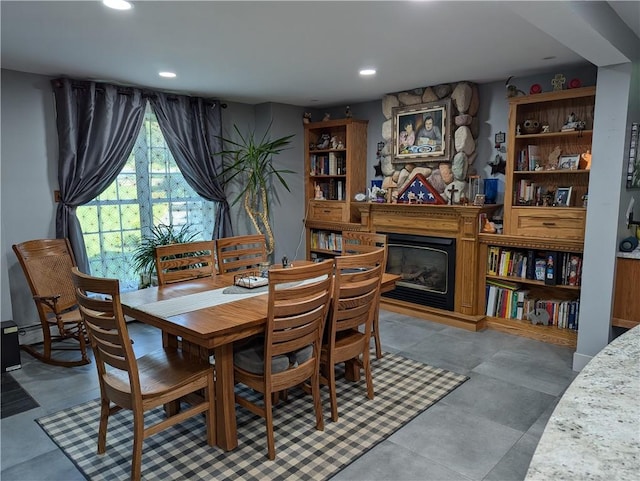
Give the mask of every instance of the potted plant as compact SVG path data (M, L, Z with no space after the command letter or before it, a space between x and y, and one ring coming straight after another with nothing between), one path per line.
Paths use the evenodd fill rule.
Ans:
M162 245L191 242L197 239L199 233L190 233L190 224L185 224L178 229L172 225L158 224L151 229L151 235L143 237L140 244L134 251L133 261L135 270L140 274L141 281L140 288L148 287L151 283L152 278L155 273L155 247Z
M273 164L273 157L286 149L294 135L289 135L273 140L268 137L271 125L266 130L262 138L258 141L253 130L244 136L234 124L237 140L221 138L227 148L214 155L221 155L226 160L222 173L225 187L235 179L240 187L240 191L231 205L237 204L242 199L244 209L257 232L265 235L266 241L267 255L272 254L274 246L274 238L270 223L270 205L269 192L270 182L275 179L290 192L290 188L282 175L294 172L286 169L277 169Z

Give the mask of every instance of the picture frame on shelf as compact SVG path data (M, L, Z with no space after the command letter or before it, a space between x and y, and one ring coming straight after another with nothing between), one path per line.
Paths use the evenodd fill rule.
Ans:
M485 204L485 195L483 194L476 194L474 198L473 205L476 206L484 206Z
M451 98L438 101L409 106L396 107L392 109L393 126L392 131L392 162L399 163L408 162L450 161L452 156L452 121L451 117L452 111Z
M580 158L580 154L573 154L571 155L563 155L559 156L558 163L558 168L561 170L578 170Z
M555 194L554 203L556 206L565 207L569 207L571 199L572 187L558 187Z

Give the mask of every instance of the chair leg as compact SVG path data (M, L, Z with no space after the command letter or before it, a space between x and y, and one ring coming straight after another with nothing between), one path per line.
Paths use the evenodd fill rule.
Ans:
M330 396L331 410L331 417L334 422L338 421L338 413L337 402L336 387L335 366L331 363L326 365L328 370L327 375Z
M131 481L139 481L141 478L141 468L142 448L144 437L144 412L137 413L134 409L133 414L134 419L133 426L134 424L133 435L133 449L131 465Z
M367 345L367 349L364 349L363 356L362 364L365 375L366 382L367 388L367 396L370 400L374 398L374 393L372 377L370 361L370 356L368 347Z
M263 397L264 397L264 407L265 411L264 414L266 426L267 436L268 455L268 459L273 460L275 459L275 445L274 440L273 421L272 404L271 402L272 398L271 394L265 393Z
M208 445L214 447L217 441L215 418L215 397L213 368L209 376L209 380L207 388L205 390L205 398L209 403L209 407L205 414L205 418L207 430L207 441Z
M106 451L106 441L108 422L109 417L110 413L110 401L105 398L101 398L101 406L99 426L98 439L98 454L104 454Z
M379 317L376 313L373 320L373 330L372 334L374 338L376 354L376 358L379 359L383 357L379 332Z
M314 406L314 410L316 415L316 429L322 431L324 430L324 424L322 406L320 392L320 379L319 371L317 368L311 380L311 387L313 399Z

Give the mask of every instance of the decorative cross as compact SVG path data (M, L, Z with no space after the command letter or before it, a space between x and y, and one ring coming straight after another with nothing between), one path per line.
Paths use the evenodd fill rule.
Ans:
M563 90L563 87L565 83L566 79L563 74L556 74L554 78L553 78L551 82L553 86L554 91Z
M452 205L453 205L455 192L457 192L460 190L456 188L454 184L453 183L449 189L448 188L449 196L449 204Z

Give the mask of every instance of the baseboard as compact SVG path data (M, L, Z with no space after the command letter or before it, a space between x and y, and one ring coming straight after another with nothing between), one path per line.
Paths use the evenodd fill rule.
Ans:
M573 371L580 372L588 363L593 357L593 356L584 355L577 352L575 352L573 356Z

